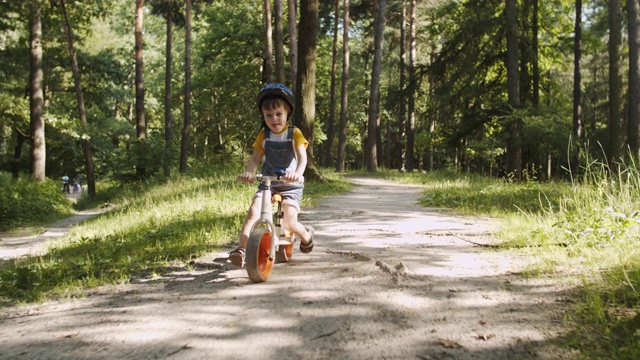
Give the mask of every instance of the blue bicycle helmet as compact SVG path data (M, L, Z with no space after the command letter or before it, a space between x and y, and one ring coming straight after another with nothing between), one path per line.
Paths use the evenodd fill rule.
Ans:
M275 96L283 98L286 101L290 108L290 115L293 113L295 105L294 95L291 89L283 84L279 83L274 83L272 84L268 84L261 89L258 94L257 99L257 106L260 111L263 99L267 97Z

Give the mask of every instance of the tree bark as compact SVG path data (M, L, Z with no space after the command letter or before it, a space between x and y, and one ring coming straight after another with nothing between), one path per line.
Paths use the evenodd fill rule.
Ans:
M89 135L85 133L88 130L86 113L81 82L81 77L74 45L73 40L73 35L67 14L64 0L60 0L60 6L63 17L63 22L66 36L67 44L70 55L76 95L77 100L77 104L81 125L83 132L81 139L85 160L85 169L89 196L95 196L95 184L94 165L92 157L91 145L89 139Z
M136 134L138 139L144 140L146 137L146 125L144 100L145 94L143 72L143 26L144 0L136 0L135 35L135 92L136 102L135 106L136 118Z
M581 57L582 51L581 47L582 35L582 23L581 19L582 13L582 0L576 0L576 15L574 29L575 38L574 39L574 72L573 95L573 112L572 135L578 144L582 143L584 127L582 115L581 66ZM570 167L573 173L578 170L579 166L579 149L572 149L572 163Z
M407 144L405 169L410 172L414 170L415 166L414 162L415 154L415 135L416 131L415 110L415 90L416 84L415 63L417 55L416 52L416 0L410 0L409 43L409 52L410 56L408 70L409 75L408 94L408 103L407 132Z
M383 49L383 37L385 24L386 10L386 0L376 0L377 6L375 10L374 39L374 58L370 88L369 112L368 117L369 121L368 130L368 150L369 154L368 158L367 169L370 172L376 172L378 169L377 140L380 129L380 116L379 112L380 96L380 79Z
M275 28L274 42L275 44L275 58L276 80L277 82L285 84L286 82L285 74L284 51L283 19L283 7L282 0L274 0Z
M628 22L629 46L629 82L628 86L629 98L629 120L628 141L631 155L637 160L640 155L640 31L638 27L640 26L640 6L638 0L627 0Z
M393 145L394 147L392 164L395 163L395 167L399 170L404 170L405 165L404 146L403 146L406 130L406 97L401 95L399 102L400 109L399 110L398 120L396 124L397 137ZM406 0L402 0L402 8L400 34L400 40L399 83L399 89L404 92L406 85L406 54L405 50L406 46Z
M42 24L41 19L42 13L42 0L32 0L30 7L30 73L29 77L30 93L30 120L31 142L31 153L32 177L40 182L45 180L46 151L45 134L45 124L43 116L44 107L43 74L43 68L42 61L43 57L42 42Z
M622 23L621 6L619 0L609 0L608 9L609 31L609 41L608 45L609 55L609 119L608 123L609 135L609 147L608 152L609 164L613 166L619 159L622 149L623 137L621 131L623 127L622 108L622 97L621 60L620 52L621 42L621 31Z
M517 17L516 0L506 0L505 8L507 49L506 63L507 71L507 79L508 103L514 111L520 107L520 90L518 66L519 61L517 31ZM521 122L519 118L512 117L507 125L508 136L507 145L507 153L508 171L512 173L517 180L521 180L522 173L521 146Z
M295 94L296 99L295 118L299 127L309 142L307 149L308 162L305 174L306 179L311 180L326 181L315 166L314 153L314 137L315 103L316 95L315 91L316 81L316 39L318 31L318 0L301 0L300 5L300 33L298 49L299 53L297 81L298 87Z
M191 8L191 0L185 0L186 6L185 29L185 78L184 101L184 122L182 130L181 156L180 161L180 172L183 173L187 171L188 167L188 156L190 140L191 124L191 23L192 19Z
M291 81L291 88L294 93L296 93L297 81L297 67L298 61L297 38L297 13L296 0L288 0L288 14L289 36L290 42L289 46L289 50Z
M263 0L264 18L265 43L263 59L263 83L267 84L273 82L273 51L272 34L271 15L271 11L270 0Z
M343 172L345 169L346 147L346 140L348 113L348 86L350 61L349 40L350 19L349 12L349 0L343 0L343 62L341 88L341 102L340 121L337 163L335 168L339 172Z
M329 117L327 125L327 137L325 149L324 163L326 167L330 167L333 163L332 151L334 139L334 131L336 104L336 89L337 67L337 51L338 35L339 31L338 27L339 23L339 4L340 0L334 0L334 25L333 32L332 55L331 75L330 86L330 108Z
M173 11L172 0L170 0L166 10L166 45L165 68L165 81L164 104L165 108L164 115L164 121L165 157L163 164L165 177L170 177L173 154L172 153L173 125L171 110L171 98L172 86L171 82L172 78L172 63L173 59L172 52L172 37Z

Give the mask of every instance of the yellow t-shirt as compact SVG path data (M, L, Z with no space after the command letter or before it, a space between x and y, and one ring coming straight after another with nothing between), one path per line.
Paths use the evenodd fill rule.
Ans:
M264 155L264 150L265 132L263 127L260 131L255 141L252 146L252 148L260 153L260 155ZM293 145L296 149L298 145L303 144L306 150L308 145L308 141L304 137L304 136L299 128L295 127L293 134ZM270 132L270 141L279 142L283 142L287 141L287 134L289 127L287 126L282 132L278 133Z

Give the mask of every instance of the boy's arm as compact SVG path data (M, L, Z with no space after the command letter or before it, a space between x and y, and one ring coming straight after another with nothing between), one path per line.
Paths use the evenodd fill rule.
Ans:
M297 165L296 169L294 173L287 173L285 176L286 179L291 182L299 182L304 183L304 177L303 175L306 168L307 162L307 156L305 144L298 144L294 149L296 154L297 160Z
M260 162L262 156L255 148L252 154L247 163L246 171L240 175L240 179L245 181L249 181L253 178L254 174L256 171Z

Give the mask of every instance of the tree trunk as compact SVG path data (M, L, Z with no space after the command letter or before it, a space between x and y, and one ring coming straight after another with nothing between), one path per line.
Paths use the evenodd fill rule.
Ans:
M345 168L346 148L346 138L348 114L348 85L350 61L349 40L350 19L349 18L349 0L343 0L343 62L341 88L341 106L340 117L339 140L338 145L336 170L339 172L344 172Z
M520 107L520 87L519 82L518 61L517 18L516 0L506 0L505 8L507 49L506 63L507 71L507 79L508 103L514 111ZM508 136L507 145L507 153L508 171L512 173L516 179L520 180L522 175L521 142L520 134L521 130L521 120L512 117L507 125Z
M30 120L31 142L31 153L32 177L40 182L45 180L46 151L45 136L45 124L43 116L44 106L43 77L43 69L42 60L43 56L42 43L42 24L41 20L42 4L41 0L32 0L30 8L30 74L29 78L30 88Z
M640 155L640 60L640 32L638 28L640 21L640 6L637 0L627 0L628 22L629 46L629 62L630 66L629 73L629 102L629 121L628 140L631 156L637 159Z
M298 54L297 45L297 13L296 0L288 0L288 14L289 36L290 40L289 49L290 64L291 80L291 88L294 93L296 93L297 75Z
M263 59L263 83L271 83L273 80L273 53L272 34L271 15L271 11L270 0L263 0L264 19L265 43Z
M408 95L408 105L407 132L407 144L405 169L410 172L414 170L415 164L414 165L415 151L414 147L415 143L416 124L415 121L415 98L416 76L415 72L416 50L416 0L410 0L410 11L409 34L410 38L409 43L409 52L410 56L408 70L409 74Z
M303 133L309 142L307 149L308 163L305 173L305 177L309 180L315 180L326 181L315 166L314 155L314 137L315 103L316 95L315 91L316 81L316 39L318 31L318 0L301 0L300 5L300 33L298 49L299 53L297 83L296 95L295 120Z
M185 78L184 101L184 122L182 130L181 156L180 161L180 172L183 173L187 171L188 165L188 156L190 139L191 123L191 23L192 19L191 8L191 0L185 0L186 5L185 28Z
M367 170L370 172L376 172L378 168L377 140L380 129L380 116L379 112L380 96L380 79L383 49L383 39L385 23L386 9L386 0L376 0L377 5L375 10L374 37L374 58L370 88L369 112L368 117L369 121L368 128L368 153Z
M333 163L332 151L334 139L334 130L336 106L335 102L336 96L337 59L337 51L338 35L339 31L338 27L339 23L339 0L334 0L334 25L333 32L332 55L332 59L330 87L330 110L327 128L327 137L325 151L324 163L326 167L330 167Z
M136 0L135 34L135 91L136 103L135 107L136 117L136 134L138 139L144 140L146 137L146 125L144 100L145 94L143 74L143 26L144 0Z
M64 0L60 0L60 6L62 14L68 48L70 55L78 109L81 125L83 132L87 132L87 121L81 82L81 77L77 61L77 58L73 42L73 35L67 14ZM94 165L92 157L91 146L89 140L89 136L83 133L82 136L82 142L85 161L85 167L88 190L88 194L91 196L95 196L95 184Z
M533 106L538 109L539 103L540 72L539 67L539 43L538 39L539 33L539 0L533 0L532 23L532 77Z
M283 7L282 0L274 0L275 28L275 35L274 39L275 47L275 61L276 77L276 81L280 83L286 83L285 73L284 52L283 18Z
M164 123L165 153L164 151L165 158L163 162L165 177L170 177L173 154L172 153L173 125L171 110L172 74L172 33L173 11L172 0L167 7L166 20L166 45L165 68L165 81L164 104L165 108L164 117Z
M622 100L621 57L620 55L622 18L620 0L609 0L608 8L609 32L609 41L608 45L609 55L609 119L608 123L609 135L609 147L608 152L609 164L613 166L619 159L622 149L623 137L621 132L623 120L622 117Z
M405 138L406 128L406 109L405 96L401 96L400 99L398 120L396 124L397 137L393 145L394 146L392 163L395 163L395 167L399 170L404 170L405 162L403 140ZM405 50L406 30L406 0L402 0L402 15L400 33L400 40L399 79L399 87L400 91L405 91L406 83L406 54Z
M583 136L582 100L581 81L581 57L582 51L581 47L582 27L581 17L582 15L582 0L576 0L576 14L574 30L575 37L574 40L574 72L573 95L573 118L572 135L577 144L581 144ZM579 160L578 156L580 149L572 149L572 163L570 167L573 173L579 169Z

